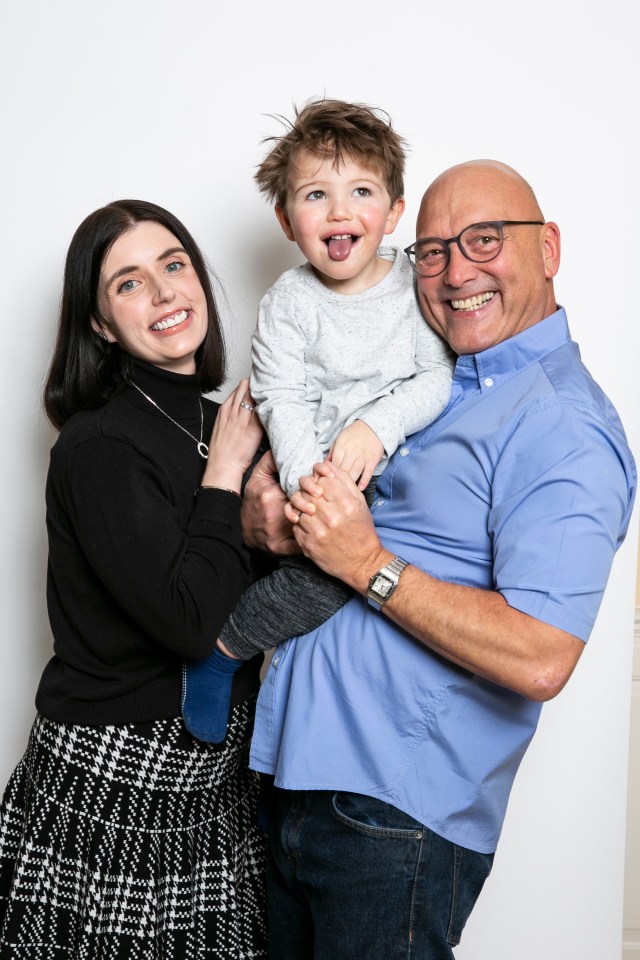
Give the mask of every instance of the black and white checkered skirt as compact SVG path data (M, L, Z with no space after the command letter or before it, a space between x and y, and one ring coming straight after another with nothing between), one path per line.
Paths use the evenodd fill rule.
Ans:
M267 957L264 906L265 839L256 822L257 781L246 762L255 701L249 701L234 709L227 738L222 747L200 743L189 735L179 718L144 724L90 727L54 723L37 717L25 755L10 780L0 810L0 958L39 960L231 960L250 960Z

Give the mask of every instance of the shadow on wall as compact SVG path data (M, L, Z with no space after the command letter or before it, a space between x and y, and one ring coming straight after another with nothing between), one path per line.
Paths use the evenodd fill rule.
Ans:
M265 229L261 236L253 236L247 244L243 245L241 258L236 262L243 262L246 266L251 283L258 292L257 302L275 282L281 274L291 267L304 263L304 257L297 245L284 238L274 216L273 225L270 229Z
M35 476L42 479L38 487L40 502L34 505L33 514L42 513L42 523L35 529L29 552L28 561L32 574L31 582L38 593L33 597L32 612L33 621L30 639L33 645L32 656L44 665L53 654L53 642L50 630L46 602L46 580L48 557L48 547L46 525L45 488L51 449L55 442L58 434L49 424L43 410L32 436L32 454Z

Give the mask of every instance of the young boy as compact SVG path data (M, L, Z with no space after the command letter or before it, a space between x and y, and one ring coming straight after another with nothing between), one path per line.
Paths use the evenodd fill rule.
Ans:
M313 464L328 457L351 475L371 504L377 477L403 440L435 419L447 404L453 366L447 348L422 318L415 298L412 268L398 248L380 246L384 236L392 233L403 212L404 141L378 111L364 105L332 100L311 101L297 115L287 134L278 138L256 173L258 187L275 205L276 216L287 237L297 243L308 262L283 274L262 300L253 341L251 389L262 422L268 434L283 489L290 495L297 489L300 476L312 473ZM338 610L352 594L343 584L325 575L304 558L292 558L247 590L224 628L216 651L206 660L186 665L182 707L185 723L195 736L214 742L224 739L232 676L243 661L291 636L308 633Z

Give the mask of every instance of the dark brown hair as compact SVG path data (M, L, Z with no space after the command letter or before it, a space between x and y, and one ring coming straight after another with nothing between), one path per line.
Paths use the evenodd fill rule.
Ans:
M347 158L354 158L383 178L392 203L402 197L404 192L404 170L406 141L392 128L390 117L382 111L364 104L328 99L309 100L300 111L294 106L294 121L290 122L281 116L276 117L290 129L283 135L266 138L263 142L274 144L254 175L260 190L272 202L285 208L291 168L301 152L305 151L321 159L333 158L336 168Z
M200 376L200 390L205 393L218 388L224 382L226 361L223 335L209 274L204 258L194 239L181 222L165 209L150 202L137 200L118 200L95 211L80 224L71 241L66 257L63 288L56 343L43 395L44 408L50 422L59 429L74 412L102 406L120 383L130 378L130 357L115 343L106 342L92 327L92 319L99 321L98 292L100 273L105 258L116 239L140 223L148 221L160 224L175 236L189 257L203 289L207 306L208 323L206 336L196 354L196 369Z

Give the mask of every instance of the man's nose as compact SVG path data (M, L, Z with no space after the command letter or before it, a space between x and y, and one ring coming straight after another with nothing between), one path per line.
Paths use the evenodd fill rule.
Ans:
M445 280L450 286L457 287L461 287L465 282L474 277L477 273L477 266L463 254L458 242L449 243L449 260L445 272Z

